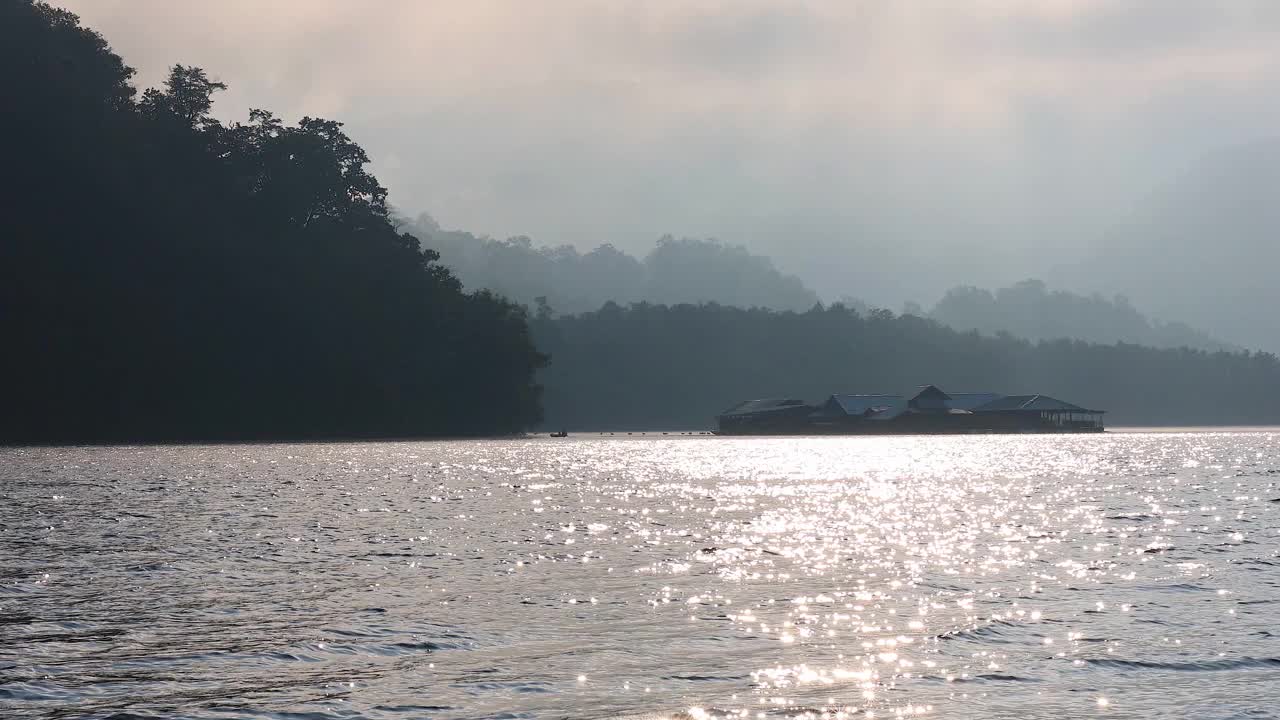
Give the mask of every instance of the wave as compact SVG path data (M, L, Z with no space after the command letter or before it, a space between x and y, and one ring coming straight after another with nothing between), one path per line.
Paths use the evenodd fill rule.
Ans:
M1190 662L1166 662L1099 658L1083 660L1087 664L1096 667L1125 670L1148 670L1186 672L1211 672L1244 669L1271 669L1280 668L1280 658L1246 658L1207 660Z

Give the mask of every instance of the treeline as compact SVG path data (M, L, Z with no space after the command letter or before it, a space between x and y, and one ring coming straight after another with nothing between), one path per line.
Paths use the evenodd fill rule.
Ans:
M1280 422L1280 362L1271 354L1150 348L1125 343L1107 345L1065 340L1034 343L1005 334L995 337L956 331L929 319L877 310L865 315L840 305L798 313L740 309L717 305L608 305L595 312L559 317L544 315L533 322L538 345L556 359L544 372L547 427L575 430L616 429L704 429L712 426L714 415L741 400L764 397L797 397L816 402L835 392L909 392L919 384L934 383L947 390L1047 394L1088 407L1109 410L1109 424L1272 424Z
M743 247L714 240L662 237L642 260L605 243L584 254L569 245L553 247L537 246L530 238L522 236L500 241L462 231L441 229L430 216L422 215L404 227L422 239L423 245L439 252L442 260L468 288L487 288L531 307L543 301L557 312L573 313L597 310L606 302L652 302L668 304L714 302L741 307L764 307L782 310L804 310L819 302L819 296L794 276L781 273L768 258L750 253Z
M1065 291L1050 291L1042 281L1030 279L993 292L975 287L957 287L949 290L928 314L931 318L958 330L975 330L987 334L1005 332L1031 340L1049 340L1067 338L1110 344L1124 342L1163 348L1187 347L1213 351L1238 349L1184 323L1153 321L1140 312L1122 295L1109 300L1097 294L1085 296Z
M210 115L213 94L224 87L196 68L175 66L163 88L137 94L130 82L134 72L71 13L27 0L0 2L0 85L6 90L0 132L5 141L6 177L0 227L0 336L4 337L0 442L27 442L513 433L537 421L541 412L534 373L546 360L532 345L523 308L484 292L470 293L411 235L399 232L388 212L386 191L367 170L368 156L333 121L307 117L291 126L265 110L253 110L247 122L224 125Z

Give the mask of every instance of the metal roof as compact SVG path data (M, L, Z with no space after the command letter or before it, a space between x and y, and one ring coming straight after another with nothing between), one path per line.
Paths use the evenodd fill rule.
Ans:
M987 392L963 392L961 393L949 393L951 400L948 404L953 408L971 411L980 406L982 406L1004 397L1003 394Z
M1084 413L1100 413L1104 411L1087 409L1049 396L1038 395L1018 395L1006 396L974 408L978 412L1007 411L1013 410L1075 412Z
M845 414L852 416L864 416L873 419L889 419L897 416L906 410L906 399L900 395L877 394L871 395L843 394L833 394L828 401L836 403Z
M927 393L939 395L945 399L949 399L949 395L938 387L932 384L919 386L921 388L915 397L925 396Z

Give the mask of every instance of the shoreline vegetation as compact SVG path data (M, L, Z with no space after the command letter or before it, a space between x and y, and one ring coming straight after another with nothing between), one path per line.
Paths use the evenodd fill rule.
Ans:
M769 257L750 253L747 248L710 239L662 237L645 256L633 256L606 242L585 253L572 246L537 245L526 235L499 240L459 230L445 230L425 212L401 225L441 255L441 259L467 288L487 288L527 307L548 306L563 314L591 313L611 301L624 306L635 303L672 305L714 303L743 308L757 307L804 312L823 300L798 277L781 272ZM1181 322L1166 322L1146 316L1124 296L1082 295L1051 287L1038 279L1028 279L993 290L967 286L952 287L929 309L915 302L905 302L901 313L931 319L960 331L976 330L989 336L1004 332L1032 341L1071 338L1105 345L1120 342L1160 348L1238 351L1244 349ZM866 315L876 307L846 292L836 302Z
M596 309L561 315L541 296L528 307L486 289L466 289L435 250L403 230L363 151L337 121L305 117L291 125L262 108L228 124L211 115L215 94L227 88L199 68L174 65L163 87L137 92L131 68L73 14L30 0L0 4L0 70L12 112L0 114L0 131L9 141L10 174L0 244L0 335L5 338L0 444L23 445L334 441L517 436L526 430L610 427L619 432L665 427L709 428L717 412L747 397L816 397L827 392L895 392L933 382L963 390L1032 388L1108 409L1117 424L1263 425L1280 422L1280 363L1268 352L1169 349L960 332L923 317L837 303L782 311L704 303L605 302ZM745 251L712 243L671 239L641 264L607 247L565 263L601 272L599 287L618 288L606 269L638 288L674 287L730 260L746 270L715 280L743 304L754 302L750 286L767 286L794 306L810 301L806 288ZM1114 307L1031 291L1036 303L1080 307L1079 317L1106 317ZM1002 300L971 294L954 297L980 309ZM500 257L522 257L527 244L498 247Z
M1046 434L1042 433L973 432L966 433L836 434L830 433L798 434L722 435L710 430L590 430L570 431L567 437L556 437L546 428L507 435L467 436L335 437L270 438L241 440L131 441L85 443L34 442L21 444L0 444L0 449L11 450L206 447L278 445L333 445L423 443L538 441L579 440L654 440L699 439L752 440L801 439L822 440L927 438L932 439L949 439L982 436L1014 437ZM1099 435L1150 434L1280 433L1280 424L1270 425L1180 425L1158 426L1129 425L1108 427L1097 433L1082 434L1086 438ZM1081 434L1066 434L1078 438Z
M798 313L711 305L608 304L596 312L559 317L543 311L533 317L533 335L539 347L554 359L540 374L548 424L569 429L610 426L625 430L665 427L709 426L716 414L746 399L780 397L817 401L833 393L905 393L929 383L963 392L1040 393L1107 410L1107 425L1280 425L1280 361L1265 352L1159 349L1123 343L1105 345L1073 340L1028 341L1005 334L991 336L954 330L934 320L877 309L864 314L839 304Z
M0 440L9 443L216 440L251 440L271 437L497 435L521 431L541 419L536 372L547 360L532 344L524 308L486 291L466 292L433 252L396 227L385 189L367 169L369 158L335 121L307 117L290 126L267 110L253 109L246 122L224 124L210 114L215 94L226 88L197 67L174 66L162 88L139 92L129 83L134 73L96 32L80 27L77 16L36 1L18 0L0 5L0 66L9 95L0 128L10 141L10 176L22 179L9 192L0 261L6 390L0 421Z

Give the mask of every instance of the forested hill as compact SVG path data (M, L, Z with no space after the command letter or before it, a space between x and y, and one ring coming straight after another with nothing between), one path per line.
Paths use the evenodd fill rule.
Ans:
M531 307L545 302L554 312L571 314L598 310L605 302L669 304L713 302L734 307L805 311L820 303L820 297L797 277L781 273L769 258L749 253L745 248L712 240L662 238L646 257L636 258L607 243L583 254L572 246L544 247L523 236L500 241L457 230L444 230L427 214L403 226L441 255L441 259L468 288L486 288ZM993 291L967 286L954 287L927 313L911 302L909 314L924 315L959 330L977 330L989 336L1004 332L1032 340L1075 339L1105 343L1123 342L1165 348L1188 347L1215 351L1240 349L1180 322L1161 322L1150 319L1123 297L1110 298L1049 289L1041 280L1028 280ZM865 300L843 294L839 302L864 312L872 308Z
M833 393L907 392L920 384L933 383L947 390L1046 394L1088 407L1109 410L1108 424L1280 424L1280 364L1272 354L1155 349L1128 344L1106 345L1064 340L1033 343L1008 336L992 337L960 332L919 317L876 310L865 316L839 305L800 313L746 310L714 305L661 306L640 304L627 307L610 304L595 312L555 318L545 314L533 322L537 344L555 359L544 373L547 427L575 430L616 429L704 429L712 426L714 415L741 400L764 397L797 397L816 402Z
M535 245L529 237L516 237L501 241L454 230L443 230L430 216L422 215L404 227L441 255L441 259L468 288L487 288L531 307L542 299L559 313L594 311L609 301L624 303L647 301L666 304L714 302L741 307L764 307L781 310L806 310L819 302L819 296L794 276L781 273L768 258L749 253L745 248L712 240L661 238L642 260L606 243L584 254L571 246L548 247Z
M337 122L309 117L291 125L259 109L246 122L224 125L210 115L213 94L224 87L197 68L175 66L165 86L138 95L130 82L133 73L98 34L81 27L75 15L27 0L0 1L0 87L5 88L0 134L5 140L6 178L0 233L0 334L4 339L0 442L43 442L294 437L493 434L517 431L538 420L540 408L534 373L546 360L531 343L523 308L485 293L468 294L413 236L398 232L388 214L386 189L366 170L368 159Z
M1069 338L1105 343L1125 342L1164 348L1188 347L1214 351L1240 349L1180 322L1153 321L1140 312L1123 296L1110 299L1097 295L1084 296L1066 291L1050 291L1042 281L1031 279L992 292L974 287L957 287L949 290L928 314L931 318L959 330L975 329L986 334L1005 332L1031 340L1046 340Z

